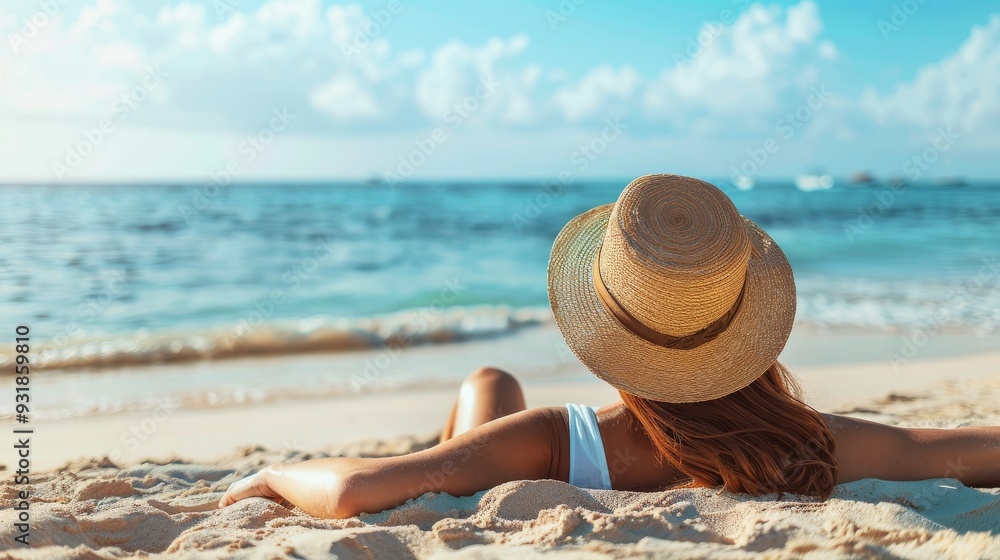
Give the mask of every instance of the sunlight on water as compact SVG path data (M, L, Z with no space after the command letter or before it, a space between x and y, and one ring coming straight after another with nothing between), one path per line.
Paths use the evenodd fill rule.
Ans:
M394 190L382 185L353 184L307 185L260 184L229 187L213 198L199 198L193 185L14 187L0 188L0 298L6 315L30 325L53 366L128 364L209 358L225 355L376 347L402 335L410 342L434 343L496 335L548 321L545 274L551 240L571 217L594 206L614 201L624 184L610 181L571 185L552 197L541 184L472 183L407 185ZM797 277L799 322L823 328L866 328L895 332L929 324L981 334L997 333L1000 292L996 253L1000 243L1000 187L991 185L945 188L915 184L898 191L882 185L803 192L789 183L760 183L750 191L727 190L741 212L762 225L786 251Z

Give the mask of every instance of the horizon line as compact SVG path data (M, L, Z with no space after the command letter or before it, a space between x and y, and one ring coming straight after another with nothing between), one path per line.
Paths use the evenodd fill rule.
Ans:
M207 178L125 179L103 179L72 181L42 180L0 180L0 187L51 186L145 186L194 185L212 182L211 178ZM276 177L235 180L223 186L248 186L277 183L299 185L307 185L349 183L363 183L375 186L389 184L386 180L380 177L302 178L285 178ZM432 177L399 181L396 185L422 185L432 183L455 183L468 182L491 183L522 183L559 182L558 177L552 176L520 177L470 177ZM966 176L953 174L918 180L905 180L905 184L933 184L948 180L956 180L969 183L981 183L1000 180L1000 176ZM564 184L607 182L631 182L637 176L596 176L598 177L576 178ZM851 175L822 174L829 175L838 183L846 183L861 186L872 186L886 183L894 178L872 176L873 181L866 183L851 182ZM755 183L794 182L796 177L812 174L787 175L756 178L750 177ZM723 175L703 175L701 179L710 182L717 180L731 184L730 177Z

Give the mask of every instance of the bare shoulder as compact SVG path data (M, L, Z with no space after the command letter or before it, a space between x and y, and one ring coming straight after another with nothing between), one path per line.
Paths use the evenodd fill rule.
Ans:
M647 490L659 490L685 480L684 476L662 459L652 445L648 438L634 432L638 429L638 422L622 401L617 401L598 410L598 421L613 489L638 491Z

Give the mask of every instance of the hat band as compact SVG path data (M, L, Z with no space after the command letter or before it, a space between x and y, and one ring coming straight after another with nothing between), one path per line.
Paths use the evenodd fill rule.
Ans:
M626 310L612 295L607 288L601 276L599 263L601 251L599 247L593 266L593 283L598 297L606 309L623 327L641 338L659 346L674 349L687 350L695 348L706 342L710 341L726 330L738 311L741 305L747 281L745 281L736 300L725 315L699 331L682 337L662 333L645 325Z

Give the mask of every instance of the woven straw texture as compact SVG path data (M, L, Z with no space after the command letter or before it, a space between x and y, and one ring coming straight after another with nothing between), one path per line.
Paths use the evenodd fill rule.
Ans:
M777 244L753 222L740 215L726 195L716 187L693 178L670 175L649 175L637 179L626 187L616 204L597 207L572 219L555 239L548 268L548 293L555 320L570 349L596 375L621 391L664 402L697 402L718 398L743 388L762 374L777 358L789 336L795 313L795 288L791 268ZM593 265L601 245L600 274L615 299L646 326L674 336L684 336L700 330L726 313L744 289L743 301L728 328L712 340L691 349L671 349L648 342L626 329L607 311L594 290Z

